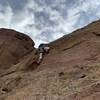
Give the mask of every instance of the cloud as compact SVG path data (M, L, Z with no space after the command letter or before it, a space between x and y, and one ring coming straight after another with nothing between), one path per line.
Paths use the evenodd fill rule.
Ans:
M10 5L6 6L0 6L0 27L4 27L9 28L10 26L10 25L12 18L13 15L12 10L9 6ZM4 11L4 9L5 9L5 10Z
M0 27L2 27L11 28L21 32L23 32L27 34L35 41L37 47L41 42L43 42L47 43L56 39L79 28L84 26L91 22L100 18L100 11L99 13L100 5L100 0L91 0L93 1L87 0L13 0L15 1L9 0L0 0Z

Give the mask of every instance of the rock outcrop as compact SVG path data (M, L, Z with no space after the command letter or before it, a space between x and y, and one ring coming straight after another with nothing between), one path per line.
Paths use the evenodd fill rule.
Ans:
M21 58L32 51L34 48L34 42L27 36L21 33L19 33L13 30L4 29L0 29L0 68L9 68L9 65L16 64L17 64L20 58Z
M73 32L73 33L66 35L59 39L50 43L51 50L50 51L44 58L42 63L41 64L37 66L35 62L35 56L34 51L35 49L33 47L34 43L30 38L25 35L20 34L18 33L16 37L16 32L12 30L4 30L1 32L8 34L5 38L3 38L3 34L0 34L0 38L3 42L0 42L1 45L0 52L3 50L3 53L0 53L2 56L0 58L0 62L5 60L6 61L1 63L2 65L1 69L3 69L0 80L0 100L99 100L100 98L100 20L95 22L94 22L83 28ZM8 40L8 44L8 48L6 48L6 44ZM26 36L29 40L28 42L26 38ZM11 53L11 56L7 55ZM14 53L12 54L12 49ZM13 54L16 54L16 55L13 56ZM22 35L21 37L19 36ZM5 53L8 52L7 54Z

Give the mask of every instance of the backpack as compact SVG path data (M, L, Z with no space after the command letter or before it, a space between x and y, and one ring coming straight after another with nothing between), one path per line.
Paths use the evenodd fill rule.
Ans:
M44 53L42 52L46 52L45 51L44 47L45 49L45 44L40 44L38 48L39 52Z

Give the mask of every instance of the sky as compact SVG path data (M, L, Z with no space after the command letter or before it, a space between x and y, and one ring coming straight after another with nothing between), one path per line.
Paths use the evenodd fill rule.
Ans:
M83 27L92 22L96 20L100 19L100 0L0 0L0 28L8 28L13 29L20 32L24 33L28 35L32 38L36 45L35 44L36 48L40 43L48 43L57 39L61 37L66 34L70 33L75 30L79 28Z

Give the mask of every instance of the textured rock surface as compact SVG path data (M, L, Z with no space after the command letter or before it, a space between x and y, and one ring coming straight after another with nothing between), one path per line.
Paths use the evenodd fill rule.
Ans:
M24 54L20 56L16 59L22 59L17 62L16 63L11 60L13 65L6 70L1 76L0 81L1 92L0 93L0 100L100 100L100 34L99 36L100 30L100 21L97 21L89 25L84 28L80 29L53 42L49 44L51 48L51 50L49 54L45 56L42 63L38 66L34 63L34 56L35 58L34 52L34 48L33 51L24 55ZM19 48L20 50L20 44L18 44L19 46L18 50ZM14 41L12 45L15 44ZM27 45L31 48L29 44ZM6 60L8 59L4 56Z
M34 44L32 40L27 36L23 34L21 34L13 30L4 29L0 29L0 69L2 66L2 68L9 66L10 64L14 64L18 63L19 58L20 58L32 51L32 50L34 46Z

